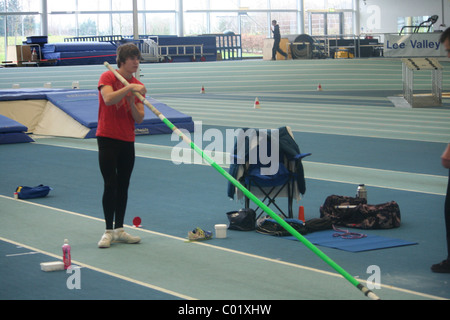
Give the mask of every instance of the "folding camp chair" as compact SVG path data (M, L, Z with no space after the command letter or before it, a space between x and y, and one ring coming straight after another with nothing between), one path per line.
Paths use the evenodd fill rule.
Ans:
M301 160L305 157L310 155L310 153L300 153L300 149L294 139L289 127L281 127L283 128L269 130L261 129L242 129L235 142L234 151L232 157L233 161L229 172L251 192L257 197L262 198L262 202L269 206L275 207L281 214L287 218L293 218L293 212L292 205L294 199L300 200L300 195L305 193L306 190L303 167ZM233 188L229 182L228 194L233 199L235 192L239 198L245 197L245 208L250 208L250 200L241 193L237 188ZM287 197L288 203L288 208L286 213L275 200L280 197ZM255 210L258 214L259 207ZM257 217L261 216L263 210Z

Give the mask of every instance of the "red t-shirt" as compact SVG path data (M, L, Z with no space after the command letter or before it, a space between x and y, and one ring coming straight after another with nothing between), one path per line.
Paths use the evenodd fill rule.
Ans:
M127 102L126 98L123 98L118 104L107 106L104 101L100 91L101 87L105 85L110 85L115 92L125 86L116 77L112 71L106 71L101 76L98 83L99 97L99 103L98 124L96 136L106 137L131 142L135 142L135 122L132 116L131 107ZM130 80L127 81L130 83L143 84L134 77ZM140 103L140 100L136 97L135 104Z

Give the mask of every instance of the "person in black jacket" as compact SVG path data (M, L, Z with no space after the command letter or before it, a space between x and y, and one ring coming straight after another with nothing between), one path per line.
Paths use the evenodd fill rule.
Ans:
M282 50L279 48L281 37L279 25L278 25L276 20L272 20L272 21L273 31L272 29L273 34L274 42L272 50L272 60L276 60L276 53L278 52L281 54L287 59L288 55Z
M438 273L450 273L450 143L449 143L441 157L443 167L449 170L448 182L446 196L445 198L444 211L445 224L447 245L447 251L448 253L447 258L440 263L432 265L431 270ZM440 35L440 41L444 46L448 56L450 59L450 28L448 28Z

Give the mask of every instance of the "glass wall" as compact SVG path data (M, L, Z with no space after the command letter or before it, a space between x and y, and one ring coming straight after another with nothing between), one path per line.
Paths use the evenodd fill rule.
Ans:
M355 12L352 0L304 0L305 12L304 11L305 16L304 20L305 26L305 33L313 36L334 35L351 35L355 33L353 29Z
M355 12L353 6L354 0L164 0L137 0L139 35L192 35L218 33L230 31L241 35L244 54L262 53L264 38L271 37L271 20L277 20L283 35L304 33L318 35L342 33L349 34L355 33L353 29ZM7 47L20 44L29 36L42 35L43 30L47 30L49 42L63 42L65 37L84 36L117 35L131 36L133 32L133 1L109 0L0 0L0 60L5 61ZM338 13L338 15L322 15L329 12Z

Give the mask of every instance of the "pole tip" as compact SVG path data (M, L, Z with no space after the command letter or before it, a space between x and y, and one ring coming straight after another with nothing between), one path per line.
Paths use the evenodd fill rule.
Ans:
M373 300L380 300L380 298L374 293L366 287L359 283L357 286L358 289L361 290L364 295Z
M368 297L373 300L380 300L380 298L375 294L371 291L370 290L367 294L367 298Z

